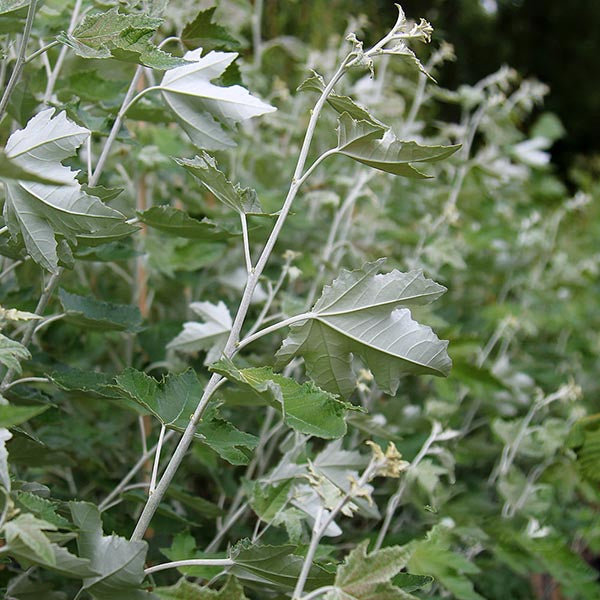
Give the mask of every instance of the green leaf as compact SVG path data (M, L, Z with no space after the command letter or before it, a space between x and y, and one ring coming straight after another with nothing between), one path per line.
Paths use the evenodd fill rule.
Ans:
M265 522L270 523L277 517L288 502L291 488L293 484L293 480L288 480L278 484L272 485L268 484L264 485L259 481L249 481L245 482L245 492L251 507L258 516Z
M148 596L139 589L144 578L144 566L148 548L146 541L130 541L114 534L107 536L103 535L100 512L93 504L82 502L70 502L70 508L73 521L80 531L77 541L80 556L89 559L92 567L98 574L84 579L82 588L100 600L134 600Z
M25 513L20 515L5 524L3 530L6 541L9 546L18 545L19 542L27 547L34 557L38 559L43 563L52 565L56 565L54 553L51 542L43 531L55 531L57 526L40 519L29 513Z
M135 332L140 330L142 319L139 309L135 306L100 301L92 297L85 297L59 289L59 295L60 301L66 314L66 319L82 327L104 331L126 331Z
M306 321L292 325L290 334L277 353L278 366L285 364L298 354L304 357L308 375L322 388L347 398L356 386L356 378L352 370L351 354L359 355L372 372L379 387L393 396L398 386L403 373L447 375L452 364L446 350L448 342L440 341L431 329L414 322L407 307L425 304L437 299L445 291L444 287L424 278L420 271L402 273L395 270L384 275L376 273L384 262L380 260L353 271L344 270L331 286L326 286Z
M185 578L181 578L177 583L171 586L156 588L154 591L157 596L163 600L248 600L244 593L243 588L235 577L229 577L221 589L217 591L188 582Z
M115 378L117 388L128 396L156 418L165 426L180 431L184 430L201 398L203 389L193 370L189 369L180 375L168 375L161 384L148 375L132 368L128 368Z
M478 567L472 562L463 556L451 550L450 546L451 540L450 531L439 525L429 531L425 540L411 542L409 546L411 554L408 564L409 571L416 574L431 575L457 598L461 600L484 600L484 598L474 591L472 582L466 575L479 573Z
M59 528L64 529L71 529L72 525L69 521L57 513L57 503L48 500L36 494L21 491L17 491L14 496L16 505L19 508L33 514L38 518Z
M170 375L160 384L146 374L130 368L116 377L117 388L154 416L166 427L181 431L185 429L202 396L203 389L194 371L190 369L179 375ZM252 449L256 447L258 440L255 436L239 431L230 423L221 418L214 405L207 409L196 431L196 437L230 463L238 465L248 463Z
M13 427L19 425L44 412L50 408L50 405L35 406L17 406L6 404L0 406L0 427L7 428Z
M36 554L21 540L17 539L11 543L10 556L15 558L21 565L24 569L36 565L68 578L81 579L95 576L98 573L92 568L89 560L85 558L81 558L74 555L65 548L55 543L51 543L50 547L52 552L51 560L47 561Z
M202 48L205 53L214 50L234 50L239 48L240 44L225 28L218 24L213 22L213 18L216 7L212 7L205 10L200 11L196 17L183 28L180 38L184 45L190 50Z
M237 234L227 230L207 219L200 220L193 218L183 211L169 206L155 206L145 211L136 213L142 222L151 227L168 234L179 237L201 241L213 241L226 239L235 236Z
M19 361L31 359L31 356L27 348L20 343L7 337L0 333L0 362L9 369L13 370L17 373L21 373L22 369Z
M258 437L239 430L229 422L219 417L216 409L209 409L206 412L196 431L198 435L203 437L202 441L224 459L234 465L247 465L252 456L252 452L258 445Z
M592 482L600 481L600 414L594 414L579 420L574 424L566 440L566 445L576 451L577 457L577 466L582 476L586 479Z
M227 178L223 172L219 170L216 160L206 152L202 152L200 156L197 156L193 159L175 159L177 163L183 167L203 184L219 201L241 214L263 213L255 191L248 188L241 188L238 184L234 185Z
M175 500L195 513L206 519L214 519L224 515L224 510L214 503L207 500L196 494L189 493L180 487L173 484L171 484L166 492L166 496Z
M190 304L190 309L202 318L205 322L185 322L182 331L172 340L167 344L167 348L188 354L200 351L208 351L204 364L210 364L216 361L221 355L224 348L232 326L232 319L228 309L223 302L219 301L216 305L210 302L194 302Z
M294 545L271 546L257 544L253 545L246 540L240 542L231 550L230 557L235 563L230 569L230 573L251 584L260 584L261 588L268 587L283 590L293 590L303 565L304 558L294 553L296 549ZM332 583L333 576L314 563L310 569L305 588L309 591Z
M224 123L229 126L251 118L273 112L275 108L254 97L243 87L239 85L223 87L212 84L211 81L221 76L237 56L236 53L211 52L201 58L202 49L186 52L184 57L190 64L167 71L158 87L161 91L165 102L196 147L212 150L224 150L236 145L220 123Z
M293 379L275 373L268 367L237 369L232 362L223 359L211 366L211 370L215 371L236 383L246 391L262 398L270 405L282 412L286 425L302 433L328 439L343 437L346 432L345 414L347 409L354 409L352 405L339 400L336 396L322 390L311 382L300 384Z
M122 14L118 12L118 8L113 8L106 12L87 15L79 25L70 33L63 32L56 38L62 43L72 48L76 54L84 58L95 59L115 58L119 60L140 64L151 68L163 70L170 69L186 64L186 60L174 57L160 49L152 43L151 39L162 22L162 19L150 17L142 14Z
M0 14L4 14L15 11L28 6L31 0L0 0Z
M382 127L365 120L356 120L346 112L341 114L338 123L338 142L336 151L361 163L386 172L412 178L429 178L408 163L421 162L435 162L445 159L453 154L459 149L461 145L445 146L422 146L414 142L406 142L398 140L391 130Z
M225 558L225 553L206 553L197 549L196 542L191 534L188 531L177 533L174 537L170 548L161 548L160 551L171 561L176 561L194 559L221 558ZM191 577L200 577L208 580L222 571L222 567L216 566L204 566L182 566L177 569L179 572Z
M393 600L414 599L414 597L392 583L392 578L400 572L406 565L410 553L406 548L397 546L386 548L367 554L369 542L365 540L350 553L343 564L338 567L334 585L337 589L326 596L327 600Z
M65 368L59 371L53 371L49 376L53 382L61 389L67 391L80 391L88 394L91 392L108 397L115 397L115 392L111 391L109 387L114 378L107 374L95 371L72 368Z
M352 98L331 92L327 98L328 104L339 114L347 113L351 117L356 120L363 120L378 128L387 128L387 126L376 118L364 107L355 102ZM318 73L313 70L313 75L305 80L298 86L297 91L313 91L318 93L322 93L326 86L323 77Z
M64 111L55 116L52 108L40 112L29 121L24 129L14 132L7 141L5 151L8 158L20 167L45 179L60 182L54 185L25 181L5 180L6 200L4 207L4 218L13 239L23 240L27 251L36 262L51 272L57 272L59 260L58 234L72 243L76 242L78 236L98 236L117 225L129 229L122 214L102 203L99 199L84 192L75 177L76 172L63 165L61 161L71 156L89 135L89 131L68 120Z

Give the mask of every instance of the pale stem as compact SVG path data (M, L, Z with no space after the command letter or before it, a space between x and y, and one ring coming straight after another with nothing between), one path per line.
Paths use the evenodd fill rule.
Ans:
M249 344L258 339L273 332L297 322L316 317L316 314L311 312L306 312L289 318L262 329L253 334L246 337L237 344L236 352L240 350Z
M157 449L157 445L155 445L149 449L147 453L143 454L115 488L114 488L98 506L101 511L106 510L106 508L116 496L123 492L133 477L143 468L146 463L153 455ZM175 435L175 431L169 430L164 437L163 444Z
M560 388L558 391L543 398L533 403L522 421L518 431L512 443L505 446L502 454L498 468L489 479L492 484L498 476L506 475L510 469L515 459L521 444L526 435L530 424L537 412L553 402L562 398L564 394Z
M0 273L0 280L4 279L10 273L24 262L23 260L18 260L14 262Z
M360 171L356 181L345 200L336 212L329 231L328 236L321 258L317 275L313 280L307 299L305 307L310 307L313 303L319 286L325 272L326 266L330 259L333 253L336 239L340 225L348 212L362 193L362 189L365 183L369 178L365 171Z
M302 185L319 165L327 158L337 153L339 151L335 148L327 151L320 155L306 171L303 175L298 182L298 186Z
M405 134L409 132L414 123L420 108L423 102L426 85L428 78L423 72L419 72L417 86L411 107L409 113L403 126L403 131Z
M512 518L516 512L522 509L534 488L535 483L543 473L550 465L554 461L554 457L549 457L542 463L533 469L531 471L528 476L522 493L514 504L512 504L507 500L504 505L501 513L503 518Z
M65 317L67 313L59 313L61 314L56 314L44 319L38 322L38 323L35 327L34 332L35 336L41 329L46 327L52 323Z
M41 295L35 310L35 314L41 316L46 307L64 269L59 268L50 278ZM21 343L23 346L27 347L31 341L36 327L36 321L32 321L27 324ZM0 385L0 393L6 390L12 381L16 373L15 369L9 369L6 373Z
M338 590L337 586L325 586L316 589L304 596L303 596L301 600L313 600L316 598L329 592Z
M6 225L1 228L0 229L0 235L2 235L7 232L8 232L8 227Z
M350 54L342 63L321 95L312 112L289 190L281 210L255 267L248 277L242 298L231 330L223 352L224 358L229 358L234 354L255 288L272 252L299 188L298 180L301 178L320 113L335 84L344 74L348 67ZM153 495L149 497L132 535L132 540L141 540L162 498L166 492L193 439L199 421L212 395L223 378L215 373L209 380L202 396L179 443L160 480Z
M46 104L51 100L55 85L61 70L68 50L68 46L63 45L47 83L44 95L43 103ZM69 35L74 29L78 19L82 4L82 0L76 0L70 22L68 29Z
M327 529L352 496L352 487L340 500L336 506L331 510L327 516L323 519L323 507L320 506L316 516L311 539L293 595L293 600L299 600L302 596L303 590L320 541L323 535ZM362 488L372 477L375 472L378 465L376 461L372 459L356 484L357 489Z
M2 487L0 490L4 497L4 503L2 511L0 515L0 530L3 526L7 516L10 503L10 496L8 492Z
M48 383L51 381L45 377L25 377L20 379L12 381L6 385L3 389L4 392L10 389L14 386L26 383L32 383L36 382L43 383Z
M139 80L143 73L143 67L138 66L123 101L122 106L114 122L108 137L105 143L99 158L94 172L89 181L89 186L92 187L96 186L107 161L111 148L120 130L125 113L124 108L127 108L136 91Z
M145 569L144 574L148 575L152 573L168 569L191 566L234 566L234 561L230 559L190 559L188 560L175 561L161 564Z
M244 513L248 508L248 503L244 502L233 514L229 517L221 528L207 547L205 552L212 552L217 548L219 543L224 536L227 532Z
M272 429L271 424L275 415L275 411L272 407L268 407L266 417L259 433L259 443L254 453L252 460L247 467L243 477L248 480L251 479L258 464L263 449L282 425L281 421L275 425ZM240 487L233 500L224 523L219 526L217 533L206 549L206 553L216 550L221 540L225 534L245 512L248 507L247 501L242 505L244 494L243 489Z
M91 178L93 173L93 169L92 165L93 161L92 142L92 135L90 134L86 140L87 148L87 155L86 159L87 165L87 170L88 182Z
M52 48L60 44L60 41L55 40L41 47L26 58L24 62L27 64L39 56L45 53Z
M263 13L263 0L254 0L254 7L251 18L253 46L254 67L258 68L260 65L262 53L262 48L261 29Z
M144 89L139 92L122 108L121 112L123 116L146 94L149 92L162 89L158 86L151 86Z
M250 274L252 270L252 262L249 243L247 220L246 214L241 212L240 217L243 239L243 245L245 261L247 274Z
M397 491L389 500L386 509L385 517L374 547L375 551L380 549L391 524L392 519L396 509L402 498L408 486L410 476L430 450L431 446L435 441L440 432L440 426L436 423L433 424L432 430L425 442L405 473L402 481Z
M265 321L268 313L276 296L280 289L288 273L288 270L292 259L287 259L285 264L282 268L281 272L275 286L272 286L268 281L269 289L268 296L262 308L260 313L255 322L246 335L249 336L256 332Z
M149 495L153 494L155 489L159 466L160 460L160 456L162 447L164 440L165 431L166 429L164 423L161 427L157 444L150 484L149 491Z
M483 349L479 353L476 363L479 368L481 368L493 350L497 343L502 337L505 331L508 326L510 321L507 319L503 319L498 325L490 338Z
M0 101L0 122L4 116L10 98L21 76L25 61L26 50L30 37L36 10L37 8L38 0L31 0L28 10L26 21L16 62L7 85Z
M293 595L293 599L299 599L302 595L309 572L321 538L320 531L320 526L324 511L323 506L319 506L315 519L310 543L302 567Z
M144 416L139 414L138 419L138 424L140 436L142 447L142 454L144 454L148 451L146 435L147 435Z

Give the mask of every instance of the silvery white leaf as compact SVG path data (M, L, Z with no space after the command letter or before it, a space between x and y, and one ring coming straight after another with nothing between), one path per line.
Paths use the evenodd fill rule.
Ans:
M159 87L166 103L173 112L182 127L196 146L210 150L226 149L236 145L220 124L222 123L229 127L250 118L272 112L277 109L251 95L244 87L237 85L224 87L213 84L211 80L220 77L237 56L237 53L212 51L202 57L202 48L185 53L184 58L193 63L166 71Z
M221 300L217 305L210 302L197 302L191 303L189 308L205 321L203 322L184 322L183 331L167 344L167 348L186 353L192 353L204 350L208 351L205 361L205 365L217 361L221 354L232 326L232 319L228 309Z

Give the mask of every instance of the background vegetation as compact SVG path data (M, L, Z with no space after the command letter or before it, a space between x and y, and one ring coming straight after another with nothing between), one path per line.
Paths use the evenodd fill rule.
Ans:
M600 552L599 279L600 194L595 130L600 94L593 74L600 9L594 3L425 1L402 3L409 17L430 19L435 29L431 44L419 28L409 43L437 83L427 78L405 47L349 69L320 115L306 165L341 143L335 129L356 122L419 144L423 157L374 164L365 153L330 156L305 179L249 303L242 339L275 324L218 363L251 272L242 239L247 224L251 258L259 258L291 184L310 117L323 88L313 70L329 82L347 52L362 52L345 34L353 31L367 50L389 31L398 15L393 3L341 1L265 2L256 28L257 2L222 0L213 15L208 2L45 1L39 4L23 70L0 122L4 215L1 232L2 382L0 480L3 497L0 587L8 598L135 598L248 600L270 598L457 598L463 600L598 599L597 559ZM350 378L336 388L311 361L310 349L286 361L274 357L290 330L276 325L309 309L334 280L340 287L380 256L388 260L376 268L392 275L419 270L449 290L430 305L414 306L406 298L394 300L446 341L453 366L447 378L405 372L395 387L387 359L373 361L358 351ZM55 264L31 242L16 184L48 174L15 159L10 141L38 115L58 119L81 141L52 165L80 170L76 185L98 200L117 225L107 229L78 216L34 211L57 251ZM237 145L213 149L220 173L197 136L206 123L206 104L186 121L159 85L174 60L197 47L241 54L234 66L212 78L216 86L242 85L261 101L256 118L218 131ZM159 479L215 370L225 377L208 405L199 432L146 527L156 463ZM124 25L100 49L76 27L86 13L116 23L121 15L146 18L154 10L163 20L144 22L141 53ZM0 2L3 82L13 74L29 3ZM321 532L314 518L338 507L334 520ZM127 87L140 95L125 113ZM168 58L151 45L165 39ZM162 444L161 459L154 464L154 445ZM44 129L34 120L28 139ZM339 399L311 387L311 379ZM312 569L301 587L303 564ZM412 166L432 177L421 180Z

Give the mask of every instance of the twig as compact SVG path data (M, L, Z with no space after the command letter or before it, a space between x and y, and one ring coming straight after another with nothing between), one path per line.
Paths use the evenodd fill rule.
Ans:
M3 389L5 391L9 390L14 386L26 383L38 382L43 383L48 383L51 381L45 377L25 377L20 379L13 381L7 384Z
M34 313L41 316L47 305L54 290L58 283L64 269L60 268L51 276L40 297ZM23 346L27 347L31 341L36 328L36 321L31 321L25 330L21 343ZM10 368L6 373L0 385L0 393L6 390L16 374L16 370Z
M153 493L155 488L160 460L160 456L162 447L164 441L165 429L165 425L163 424L160 431L158 441L156 446L156 450L152 473L151 478L149 489L149 494Z
M175 561L161 564L145 569L144 573L148 575L152 573L168 569L190 566L234 566L234 561L230 559L190 559L188 560Z
M247 217L244 213L240 213L240 217L243 237L243 244L245 261L247 274L250 274L253 268L250 250L249 241L247 221Z
M120 494L127 486L129 482L145 464L148 459L152 457L156 450L157 445L155 445L149 449L147 453L141 456L136 463L122 479L118 485L110 492L98 506L101 511L106 510L106 508L114 498ZM171 430L166 433L162 445L175 435L175 431Z
M48 104L52 96L57 79L59 75L68 50L68 46L63 45L47 83L43 100L44 104ZM82 4L82 0L76 0L68 29L68 33L72 33L77 23Z
M321 538L329 526L333 521L352 496L352 487L340 500L324 519L323 516L323 508L320 507L315 518L315 522L311 539L293 595L293 600L298 600L301 598L308 575ZM363 487L372 477L375 472L378 465L373 458L356 484L356 489Z
M11 96L21 76L23 68L25 64L25 55L31 32L37 6L39 0L31 0L28 11L26 21L18 54L16 63L11 74L11 76L0 101L0 121L4 117L5 111Z

